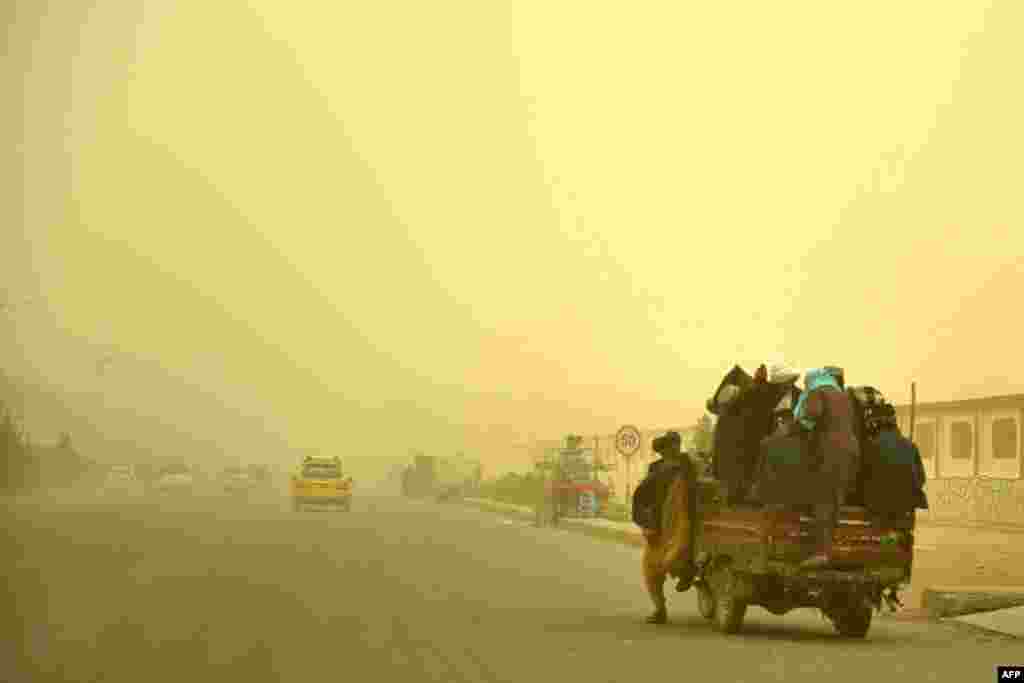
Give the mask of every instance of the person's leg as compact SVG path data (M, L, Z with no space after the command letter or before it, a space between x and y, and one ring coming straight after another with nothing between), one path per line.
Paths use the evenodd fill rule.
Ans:
M667 622L667 610L664 586L667 576L663 566L663 555L656 536L645 534L646 542L642 557L642 570L645 587L654 607L654 612L646 619L650 623L661 624Z
M815 554L810 558L802 563L802 567L809 569L818 569L827 567L832 562L832 551L834 532L839 509L840 494L836 492L833 496L833 503L814 504L814 537L817 547Z
M692 496L691 483L686 477L679 477L672 484L665 503L666 509L669 513L663 521L664 528L662 562L663 570L669 575L680 579L683 585L688 586L692 579L693 569L692 546L693 524L691 518Z
M831 448L825 448L823 455L823 470L828 473L833 485L830 503L814 505L814 514L817 530L818 552L803 564L807 568L823 568L831 565L834 532L839 522L840 508L848 500L851 486L859 465L859 455L855 450Z

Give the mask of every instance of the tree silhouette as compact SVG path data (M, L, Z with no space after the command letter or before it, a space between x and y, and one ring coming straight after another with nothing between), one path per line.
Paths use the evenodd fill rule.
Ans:
M28 444L23 431L14 418L11 412L4 403L0 402L0 490L11 491L21 488L25 484L28 462Z

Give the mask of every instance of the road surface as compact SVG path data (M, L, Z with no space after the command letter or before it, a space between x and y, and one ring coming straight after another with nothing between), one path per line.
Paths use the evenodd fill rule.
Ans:
M0 554L9 564L0 629L15 636L0 644L0 681L244 682L272 681L495 682L614 682L674 679L712 681L991 681L996 664L1024 663L1024 642L959 626L877 619L866 641L841 640L817 613L801 610L779 618L752 607L742 636L721 636L697 614L694 595L670 593L670 625L658 627L642 623L650 608L640 586L637 549L569 532L533 528L495 515L460 507L362 494L351 513L290 512L284 499L252 503L205 498L156 503L65 498L3 502L4 534Z

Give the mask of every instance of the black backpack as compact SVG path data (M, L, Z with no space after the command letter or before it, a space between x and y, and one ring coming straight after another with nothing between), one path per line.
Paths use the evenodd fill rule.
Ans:
M637 526L647 529L658 529L658 519L654 476L647 476L637 487L632 496L632 520Z
M643 528L656 530L660 528L662 509L670 482L684 469L684 464L659 460L652 464L647 475L637 487L633 494L632 501L632 518L634 523Z

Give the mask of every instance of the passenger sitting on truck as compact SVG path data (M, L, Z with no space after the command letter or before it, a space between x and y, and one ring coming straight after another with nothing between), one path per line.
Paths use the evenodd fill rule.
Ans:
M819 547L818 552L803 563L804 569L823 568L830 565L834 530L838 520L839 509L844 503L856 479L860 451L857 437L854 431L854 408L851 398L840 387L834 376L824 369L808 371L805 380L805 391L801 396L795 411L795 418L803 427L812 431L813 452L827 481L829 502L815 505Z
M916 509L929 509L925 489L926 475L918 447L900 432L894 408L889 404L882 401L868 405L865 425L867 441L863 446L863 464L866 470L866 504L879 512L900 512ZM875 471L880 477L887 466L894 469L899 479L897 488L893 490L883 482L870 481ZM902 472L905 467L908 471L905 477ZM887 500L878 500L883 494ZM877 486L878 491L872 491Z
M662 457L650 465L647 476L636 489L633 498L633 519L641 528L646 542L642 558L642 570L644 583L656 611L647 618L648 623L663 624L668 620L664 584L669 575L680 578L678 589L683 590L693 579L693 566L691 554L691 524L692 490L695 483L694 468L691 461L681 450L681 436L676 432L670 432L653 440L652 449Z

